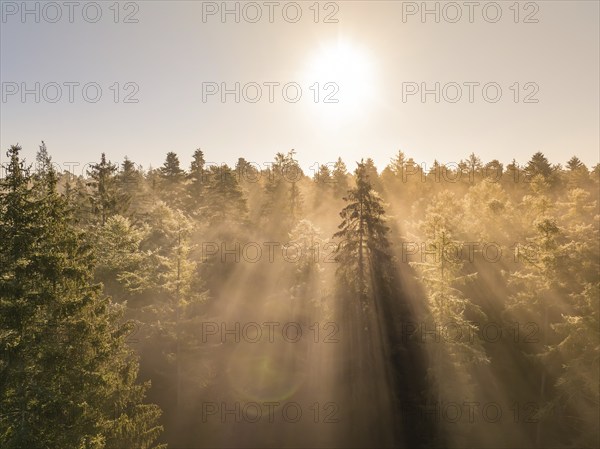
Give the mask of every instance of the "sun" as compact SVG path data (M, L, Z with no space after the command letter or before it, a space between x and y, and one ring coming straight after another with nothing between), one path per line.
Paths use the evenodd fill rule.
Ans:
M346 41L341 40L332 44L321 46L308 62L305 77L308 83L311 83L311 101L322 112L328 115L339 118L355 115L366 110L373 99L375 90L374 67L370 53L365 47Z

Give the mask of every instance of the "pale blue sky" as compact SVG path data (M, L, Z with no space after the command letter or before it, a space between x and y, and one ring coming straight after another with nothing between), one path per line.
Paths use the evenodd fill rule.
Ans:
M74 23L68 23L67 6L62 6L63 18L56 23L35 22L32 15L23 24L19 14L10 15L12 2L1 1L6 20L1 23L1 79L5 92L9 83L32 83L97 82L104 91L98 103L86 103L77 87L73 104L68 101L66 87L59 103L35 102L31 94L23 104L18 93L2 99L0 117L2 160L9 145L19 142L30 159L44 139L56 162L91 162L103 151L114 161L121 161L125 155L146 167L161 165L168 150L177 152L186 167L195 148L202 147L208 161L232 163L240 156L261 164L272 160L275 152L296 149L303 166L330 162L340 156L352 167L354 161L371 155L381 169L399 148L419 162L458 161L473 151L486 160L526 162L535 151L543 151L553 163L563 163L576 153L588 166L599 162L599 3L595 1L538 1L537 23L513 23L512 1L501 3L503 15L498 23L488 23L477 10L472 24L464 16L458 23L434 22L430 16L425 24L416 15L401 19L408 2L338 1L337 23L313 23L312 1L299 3L304 14L298 23L288 23L276 9L273 24L265 17L258 23L222 23L215 14L202 23L202 2L140 1L135 16L139 23L113 23L112 2L100 2L103 16L96 24L84 20L80 10L75 10ZM261 102L219 103L217 95L202 103L202 82L237 83L298 82L303 89L303 98L296 104L286 102L277 88L272 105L266 98L266 86ZM402 103L402 83L497 82L504 91L498 104L487 103L476 88L474 104L467 101L434 103L432 95L423 104L417 95ZM341 79L316 79L323 73L308 70L322 50L338 45L350 48L350 60L341 70ZM339 104L314 104L309 86L314 82L340 82ZM109 87L115 83L133 82L139 85L138 104L115 103ZM538 104L514 103L510 85L531 82L539 86ZM341 88L349 78L364 95L356 100ZM351 78L368 62L368 71L357 79ZM129 11L122 2L120 20Z

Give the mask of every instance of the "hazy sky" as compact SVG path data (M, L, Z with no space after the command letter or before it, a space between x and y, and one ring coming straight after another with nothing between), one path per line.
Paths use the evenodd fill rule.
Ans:
M115 2L76 2L71 18L68 3L27 2L28 9L39 8L39 24L34 13L22 17L22 2L2 1L1 46L1 136L2 160L9 145L19 142L30 159L44 139L56 162L91 162L104 152L115 162L126 156L145 167L161 165L167 151L176 151L186 167L195 148L203 148L207 161L233 163L240 155L260 164L271 161L275 153L295 148L303 166L330 162L341 156L350 167L363 156L372 156L381 170L399 148L419 162L455 162L475 151L483 160L526 162L535 151L543 151L553 163L563 163L576 153L588 166L599 162L599 1L557 1L523 2L516 9L513 1L477 2L472 11L464 2L427 2L428 9L439 8L439 24L434 13L421 17L422 2L367 1L315 2L226 3L228 9L239 8L239 24L233 14L221 17L222 2L165 1ZM202 96L215 87L233 89L240 82L240 103L235 103L235 94ZM416 88L434 89L439 82L439 104L433 92L422 99L420 92L409 95ZM22 87L36 92L35 82L40 82L38 104L34 92L22 98ZM303 90L299 102L293 103L297 85ZM315 82L320 82L318 103L314 103ZM253 104L259 84L263 96ZM94 104L95 86L103 90ZM323 103L328 94L339 103ZM260 9L263 17L250 24ZM501 98L492 103L500 86ZM138 103L123 102L127 95ZM126 16L138 23L124 23ZM93 24L99 10L103 15ZM299 10L303 15L293 24ZM459 87L463 96L456 100Z

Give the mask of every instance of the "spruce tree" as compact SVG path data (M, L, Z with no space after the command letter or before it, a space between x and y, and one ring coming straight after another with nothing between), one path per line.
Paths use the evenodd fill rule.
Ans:
M333 171L332 172L334 195L339 198L342 198L347 192L349 186L348 181L348 175L347 168L341 157L338 157L337 161L335 162Z
M587 168L579 158L573 156L567 163L567 171L566 175L567 181L567 188L571 189L581 187L586 187L589 183L589 172Z
M189 181L188 190L187 194L188 198L187 202L189 206L189 212L192 214L198 214L200 208L203 204L204 199L204 195L207 179L204 155L201 149L197 149L193 154L189 172L187 176Z
M531 179L538 175L543 177L544 179L551 187L555 185L557 180L555 174L556 176L556 170L549 162L545 155L540 152L535 153L527 164L524 171L528 178Z
M5 177L0 184L0 237L3 242L0 253L0 352L5 355L0 380L0 446L8 448L29 448L64 447L104 449L137 448L151 448L162 430L156 423L161 413L157 406L142 404L149 384L136 384L138 366L135 358L124 342L130 326L121 324L122 309L100 294L100 287L92 282L93 258L80 233L70 223L72 217L66 201L56 190L56 174L51 168L39 182L45 184L42 190L33 185L29 170L19 158L20 147L14 145L8 152L9 161Z
M87 183L92 189L92 193L90 199L92 206L92 211L99 219L99 224L104 225L108 217L118 212L120 208L115 179L117 170L117 166L111 162L107 161L105 153L102 153L100 162L91 165L86 174L92 179Z
M340 243L337 249L336 260L339 264L339 273L344 280L354 291L357 299L363 308L368 307L367 300L369 293L369 285L371 262L378 261L384 262L390 258L387 252L389 244L386 235L389 230L383 218L385 212L380 198L372 188L367 172L367 166L361 162L355 172L356 180L356 187L350 190L344 200L348 203L341 212L342 223L338 226L340 230L334 234L334 238L340 239Z
M280 235L283 240L301 217L303 199L299 187L299 183L303 177L303 173L298 163L294 158L296 152L292 150L285 155L281 153L276 154L275 161L266 173L266 180L264 196L266 197L261 210L262 219L266 229L276 235ZM278 218L277 214L283 214Z
M146 200L143 187L143 177L140 168L126 156L116 177L116 183L119 207L118 209L123 212L130 209L132 215L140 213L144 208Z
M367 438L370 445L396 444L417 447L428 444L429 435L423 440L423 435L432 433L427 424L413 416L402 416L402 408L408 405L415 410L424 406L425 387L423 383L425 372L418 348L402 339L403 323L414 321L410 309L399 292L395 266L388 239L390 229L386 223L384 206L380 196L373 190L369 177L367 163L360 162L355 172L356 187L350 190L344 199L347 203L340 213L342 221L333 237L339 241L335 259L338 264L338 305L341 309L341 324L344 329L344 343L349 359L343 368L347 380L351 387L350 407L366 402L386 418L382 420L372 421L373 417L369 407L353 412L352 426L358 431L350 438ZM366 425L372 433L361 427Z
M425 218L419 225L421 236L417 241L421 241L421 261L409 263L418 270L419 278L425 287L426 298L429 311L427 322L428 328L435 329L433 337L427 340L431 355L431 369L430 374L438 388L438 404L444 399L457 400L453 395L458 391L462 394L470 389L470 366L488 362L481 340L478 336L478 328L468 317L469 311L471 316L484 317L479 308L464 295L461 287L475 279L478 274L465 272L462 255L464 249L459 237L462 226L460 205L452 192L440 192L427 208ZM443 325L461 329L457 338L442 338Z
M36 164L35 177L39 179L47 175L49 171L52 167L52 162L45 143L43 140L36 155Z
M174 184L182 180L184 175L184 171L180 167L180 163L176 153L172 152L167 152L166 159L162 167L159 168L159 172L162 179L169 185Z
M205 214L208 224L215 227L218 226L224 228L241 226L246 224L248 211L245 196L239 184L238 179L234 171L225 164L220 167L213 166L209 171L207 188L206 186Z

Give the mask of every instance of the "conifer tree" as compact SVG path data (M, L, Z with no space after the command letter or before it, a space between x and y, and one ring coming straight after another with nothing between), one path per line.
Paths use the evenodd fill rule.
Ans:
M430 314L429 324L435 329L434 338L429 340L433 347L432 373L435 377L441 394L448 394L462 382L466 382L464 367L473 363L484 363L488 361L481 342L477 336L477 326L466 317L469 311L484 318L479 309L461 292L461 287L475 278L478 273L467 273L463 271L462 249L463 245L458 237L462 227L460 217L460 205L453 194L449 192L442 192L436 196L427 210L425 218L420 224L421 234L421 258L420 262L411 262L418 270L421 280L425 286ZM460 337L449 339L442 338L441 327L450 324L461 330ZM455 368L459 367L463 370L455 373Z
M180 166L179 158L177 157L176 153L172 152L167 152L166 159L162 167L159 168L160 175L165 182L169 185L175 184L183 179L184 173Z
M284 238L294 226L301 215L303 199L299 187L299 183L303 176L302 171L297 161L294 159L295 151L291 150L285 155L282 153L277 153L274 162L266 174L265 195L266 198L263 204L261 213L263 222L270 231L280 235ZM281 220L275 217L283 211L283 216Z
M381 199L372 188L365 163L361 162L355 172L356 180L356 187L348 191L348 195L343 199L348 203L341 212L342 223L338 226L340 230L334 234L334 238L340 239L340 243L337 249L336 260L339 264L339 273L348 286L351 286L356 295L357 300L363 308L368 307L367 299L370 292L370 270L375 259L380 262L390 259L387 251L389 244L385 235L389 230L384 221L384 211Z
M589 183L589 173L588 169L578 157L574 156L567 162L567 171L566 175L567 179L567 188L571 189L581 187L586 187Z
M327 165L323 164L318 167L318 169L314 176L314 207L318 209L322 205L328 205L331 198L334 186L334 180L330 169Z
M348 181L348 174L346 165L339 156L336 162L335 162L333 171L332 172L334 194L337 198L341 198L348 193L347 192L349 186Z
M563 243L563 231L557 224L556 219L546 213L546 209L538 209L538 215L533 224L533 230L523 243L516 245L516 257L519 262L519 268L507 273L509 285L513 288L509 304L505 312L507 316L531 316L535 318L537 344L527 348L527 353L531 355L535 362L532 368L536 370L539 386L537 399L540 409L537 420L535 441L537 445L544 445L544 428L547 422L551 408L550 389L553 382L553 375L557 370L557 360L553 358L551 348L557 338L553 329L560 303L559 298L566 293L566 286L569 281L567 268L568 260L567 249Z
M168 152L165 161L162 166L157 169L152 175L154 184L153 189L159 189L157 193L157 197L171 206L175 208L182 208L186 201L186 187L184 183L186 179L186 173L180 166L180 162L176 153L172 152Z
M75 447L80 448L115 449L125 447L150 449L162 430L156 423L161 413L157 406L142 404L149 384L136 384L138 363L124 341L130 327L120 325L122 312L118 306L100 295L99 288L92 280L93 258L80 233L70 224L71 216L66 201L56 190L56 175L51 167L40 181L46 185L42 196L31 186L32 176L19 157L20 146L12 146L8 152L7 174L0 184L0 237L3 242L0 252L0 350L8 360L0 376L0 444L7 448Z
M600 432L598 425L600 418L600 395L598 386L600 381L600 347L597 343L600 339L599 303L600 291L600 282L586 284L581 292L572 293L569 298L572 305L572 311L568 314L563 315L561 322L557 323L553 327L561 339L559 343L552 347L552 351L557 353L561 357L563 369L555 383L560 392L555 403L557 407L570 411L562 414L571 432L572 438L571 445L575 447L596 447L600 441Z
M544 179L551 187L555 186L557 181L555 168L551 165L545 155L540 152L536 152L532 157L525 167L524 171L528 178L531 179L538 175L544 178Z
M427 423L413 416L402 416L402 408L408 404L418 410L424 405L425 387L423 383L425 372L418 348L402 339L402 324L413 320L410 308L402 299L399 291L394 260L391 254L388 236L390 229L386 223L385 212L382 200L371 186L367 164L361 161L355 171L356 187L349 190L345 200L347 204L340 213L342 221L333 237L339 241L336 251L339 302L342 326L346 327L348 333L344 335L346 347L354 360L345 366L348 381L353 385L352 393L354 400L365 401L367 396L371 404L379 411L388 409L387 422L369 423L372 427L381 426L381 435L374 434L370 436L381 444L387 444L385 433L388 429L394 429L393 440L396 444L417 447L428 444L428 437L423 440L423 433L432 433ZM365 388L365 382L372 382L370 390ZM362 416L363 421L369 422L372 417ZM357 428L366 423L362 421Z
M245 196L238 182L238 178L233 170L225 164L219 167L215 166L210 167L207 177L208 181L206 188L205 211L205 218L210 226L224 228L241 226L246 224L248 211Z
M323 164L319 166L317 173L315 173L314 180L318 189L325 192L329 191L333 183L332 174L330 169L327 165Z
M35 177L40 179L46 176L52 167L52 162L45 143L43 140L42 143L39 147L36 157Z
M188 190L188 206L189 204L191 214L197 214L204 201L204 193L206 186L207 178L205 166L204 152L200 149L196 149L193 154L189 172L187 176L189 181Z
M99 224L104 225L108 217L118 212L120 207L116 184L116 178L117 166L111 162L106 160L105 153L102 153L100 162L91 165L86 174L92 179L87 183L92 189L92 193L90 198L93 214L99 217Z
M147 201L146 195L144 194L143 177L141 169L135 166L137 165L126 156L121 165L120 171L116 176L116 181L118 200L120 204L119 210L123 212L129 210L132 216L138 214L143 211Z

